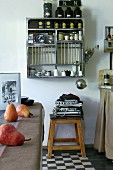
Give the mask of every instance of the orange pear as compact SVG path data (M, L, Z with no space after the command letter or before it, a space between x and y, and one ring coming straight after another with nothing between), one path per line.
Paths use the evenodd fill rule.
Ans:
M7 108L6 106L6 110L4 114L4 119L8 122L13 122L17 121L18 117L18 113L17 113L15 105L11 103L8 103Z
M31 114L29 109L26 105L22 104L21 104L17 106L16 109L16 110L18 114L18 116L25 117L27 118L33 116L32 112Z

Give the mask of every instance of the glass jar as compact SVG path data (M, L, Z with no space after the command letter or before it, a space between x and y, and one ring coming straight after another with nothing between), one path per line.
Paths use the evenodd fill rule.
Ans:
M81 18L82 16L82 12L80 8L80 7L77 6L74 11L74 17L77 18Z
M78 33L76 32L72 33L74 34L74 40L78 40Z
M58 35L58 40L63 40L64 38L63 32L59 32Z
M61 7L57 7L56 11L55 12L55 17L58 18L64 18L64 12Z
M72 40L74 39L74 37L73 33L70 33L69 39Z
M52 3L46 2L45 2L43 6L44 10L44 18L51 18L52 16Z
M71 7L67 7L67 9L65 11L65 18L73 18L73 9L72 11Z

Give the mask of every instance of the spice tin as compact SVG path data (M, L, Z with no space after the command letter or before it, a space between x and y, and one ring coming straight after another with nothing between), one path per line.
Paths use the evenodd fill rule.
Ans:
M39 20L37 24L38 29L39 28L42 28L43 30L44 26L44 21Z
M54 28L60 28L60 26L59 22L55 21L57 22L54 22Z
M52 28L53 28L53 26L52 21L48 20L46 21L45 22L45 28L49 28L47 29Z
M66 22L64 20L62 23L62 28L66 28L67 26Z
M74 22L72 20L70 23L70 28L74 28Z

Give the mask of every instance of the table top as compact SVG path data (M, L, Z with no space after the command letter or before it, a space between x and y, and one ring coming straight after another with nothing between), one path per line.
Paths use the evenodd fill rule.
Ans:
M1 157L0 158L0 169L3 170L16 170L14 169L23 170L40 170L41 153L42 139L42 111L43 107L41 103L36 102L32 106L28 106L32 114L33 112L34 117L28 118L22 118L22 120L20 120L20 125L19 123L18 130L22 133L23 133L26 139L29 138L31 138L31 140L26 142L24 142L24 144L20 146L15 146L13 147L7 146L4 151Z

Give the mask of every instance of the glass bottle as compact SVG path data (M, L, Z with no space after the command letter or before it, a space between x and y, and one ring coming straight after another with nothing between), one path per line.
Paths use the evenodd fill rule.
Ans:
M110 78L108 73L107 73L105 74L104 75L104 85L109 85L109 78Z
M108 28L107 40L110 41L111 39L110 28Z
M111 39L110 26L108 29L107 37L108 43L108 47L111 47L111 42L108 42L112 40Z
M63 32L59 32L58 35L58 40L63 40L64 37Z

